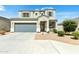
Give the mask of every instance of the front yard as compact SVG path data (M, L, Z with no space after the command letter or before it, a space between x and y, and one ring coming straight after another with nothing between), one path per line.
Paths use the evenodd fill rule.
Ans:
M54 40L66 43L71 44L75 44L79 45L79 40L70 39L73 37L71 36L65 35L62 37L57 35L59 34L55 33L51 32L52 33L37 33L35 37L36 40Z
M0 38L0 54L3 53L48 53L61 54L70 53L74 54L75 53L79 53L79 45L72 45L73 42L75 44L79 44L79 40L75 40L71 39L68 40L67 38L69 38L69 36L59 37L58 38L57 34L53 33L44 33L44 35L41 34L43 33L29 33L25 32L27 33L23 32L25 33L20 32L17 32L13 33L7 33L7 35L1 35ZM56 40L61 40L62 41L62 39L65 43L65 41L68 43L72 42L71 43L71 44L61 43L63 42L58 41ZM50 39L50 38L54 38L55 39ZM63 39L64 37L66 39ZM70 40L72 41L69 41Z
M35 37L35 39L42 40L54 40L62 42L71 44L75 44L79 45L79 31L77 29L77 24L78 26L77 22L76 22L72 20L65 20L64 22L63 20L62 26L63 26L61 31L59 31L59 29L52 28L51 32L50 30L49 33L43 33L45 32L39 33L37 33Z

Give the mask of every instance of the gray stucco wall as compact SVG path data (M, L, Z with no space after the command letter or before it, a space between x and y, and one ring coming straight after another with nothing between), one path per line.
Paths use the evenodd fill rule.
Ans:
M6 18L2 17L0 17L0 30L10 31L10 20Z

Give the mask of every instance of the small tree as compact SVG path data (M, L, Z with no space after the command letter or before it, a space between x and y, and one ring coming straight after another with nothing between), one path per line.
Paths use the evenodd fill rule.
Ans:
M71 32L75 31L77 27L77 23L75 21L71 20L67 20L63 21L63 28L65 32Z

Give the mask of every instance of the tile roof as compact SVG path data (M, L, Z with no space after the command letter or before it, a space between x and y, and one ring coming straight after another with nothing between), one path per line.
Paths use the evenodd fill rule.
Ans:
M11 21L37 21L37 19L35 18L11 18Z

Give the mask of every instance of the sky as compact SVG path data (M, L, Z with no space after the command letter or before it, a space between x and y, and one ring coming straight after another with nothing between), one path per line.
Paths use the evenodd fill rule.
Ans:
M0 5L0 16L6 17L7 18L11 18L18 17L19 14L18 13L19 10L39 10L51 8L52 9L56 9L56 19L57 19L59 23L66 19L67 17L69 19L79 17L79 5Z

